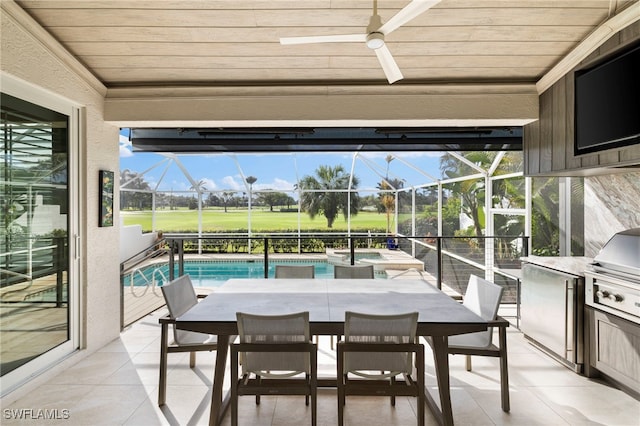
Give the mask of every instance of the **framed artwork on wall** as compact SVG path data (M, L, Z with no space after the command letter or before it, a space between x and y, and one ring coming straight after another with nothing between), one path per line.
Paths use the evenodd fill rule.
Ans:
M100 186L99 191L99 198L100 202L99 211L99 227L108 227L113 226L113 205L114 183L114 172L110 171L100 170L99 175Z

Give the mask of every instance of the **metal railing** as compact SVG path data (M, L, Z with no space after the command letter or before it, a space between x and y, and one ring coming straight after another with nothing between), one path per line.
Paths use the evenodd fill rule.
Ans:
M368 249L399 250L424 263L424 268L420 271L412 267L421 278L426 280L426 276L435 277L435 285L441 289L445 286L461 296L465 293L469 275L474 274L503 285L506 289L502 303L519 303L519 282L513 274L506 272L520 268L520 258L528 255L529 237L523 236L427 236L388 235L365 233L358 235L318 234L298 234L293 235L281 234L259 235L215 234L203 236L166 234L163 240L140 252L121 264L123 312L124 308L124 290L126 277L139 270L142 264L158 253L153 247L159 247L168 254L168 258L162 257L162 265L169 270L162 278L169 281L185 273L185 263L189 258L189 254L214 254L249 255L256 261L263 261L263 277L268 279L270 267L274 262L271 257L275 254L293 254L303 256L309 254L326 254L327 249L348 251L347 263L356 264L358 250ZM146 279L144 286L154 289L157 285L154 279ZM403 276L409 271L398 273Z
M390 248L390 240L394 241L399 249L424 262L425 268L437 278L437 285L440 289L447 276L451 277L447 270L453 266L463 264L470 268L483 271L483 276L493 278L494 271L506 268L519 268L519 258L528 255L528 237L524 236L440 236L433 237L398 235L393 236L368 234L346 236L313 234L292 236L282 234L267 236L251 236L252 249L239 250L236 241L248 241L246 236L242 237L231 235L216 235L199 237L188 235L170 235L166 237L169 249L169 280L175 279L175 267L178 267L178 276L184 273L185 252L202 253L201 247L207 248L207 242L214 240L215 253L260 254L264 262L265 278L268 278L269 255L274 253L307 254L325 254L327 248L350 250L350 264L355 262L355 253L358 248Z
M34 237L30 238L11 239L9 243L3 242L0 254L0 280L3 297L13 293L25 293L25 298L20 302L41 303L54 303L59 307L68 302L64 291L66 283L65 275L69 268L67 252L68 242L67 237ZM35 281L55 274L55 289L44 288L39 290L29 291L33 286ZM50 292L55 290L55 300L40 300L40 296ZM8 299L3 302L11 303Z

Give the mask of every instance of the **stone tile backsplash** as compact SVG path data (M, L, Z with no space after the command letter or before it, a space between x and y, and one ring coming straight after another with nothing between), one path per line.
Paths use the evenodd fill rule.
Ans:
M594 257L612 235L626 229L640 227L640 172L630 172L628 173L585 177L585 188L584 201L585 215L584 219L585 227L585 256Z

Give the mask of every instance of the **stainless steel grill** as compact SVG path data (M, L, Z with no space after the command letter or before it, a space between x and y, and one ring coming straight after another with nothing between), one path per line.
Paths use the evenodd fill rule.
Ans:
M640 228L633 228L616 234L603 246L599 254L595 257L590 270L585 272L585 303L590 306L621 317L637 324L640 323Z

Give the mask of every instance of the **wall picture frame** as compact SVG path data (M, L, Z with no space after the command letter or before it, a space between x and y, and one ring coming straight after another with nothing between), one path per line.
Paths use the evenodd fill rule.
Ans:
M113 216L114 192L114 171L100 170L99 173L99 227L108 227L113 226L114 214Z

